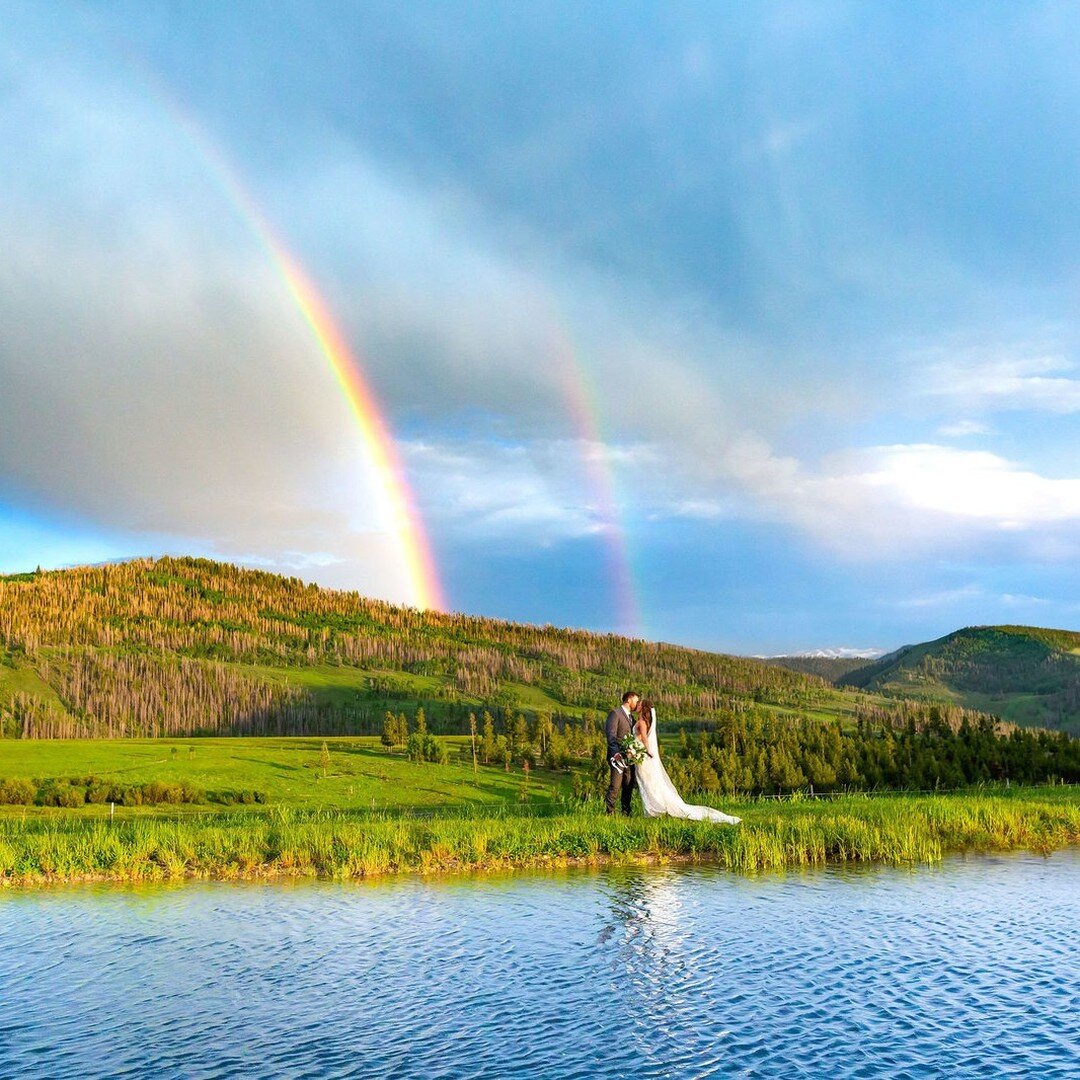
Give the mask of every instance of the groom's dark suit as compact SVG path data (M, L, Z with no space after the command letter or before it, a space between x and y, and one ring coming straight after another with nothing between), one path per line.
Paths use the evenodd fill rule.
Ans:
M621 800L622 813L629 816L631 812L631 802L633 789L636 785L636 772L635 767L627 763L625 769L621 772L612 767L609 787L606 797L607 814L615 813L616 802ZM632 730L632 721L624 708L620 706L609 713L605 727L608 753L609 759L623 750L619 742Z

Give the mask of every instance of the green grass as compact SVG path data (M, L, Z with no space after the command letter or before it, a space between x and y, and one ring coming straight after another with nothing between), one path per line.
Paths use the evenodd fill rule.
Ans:
M8 703L15 694L25 694L47 702L56 707L63 708L58 695L40 676L34 668L25 663L9 662L0 662L0 704Z
M505 773L501 768L483 767L474 775L471 763L454 760L446 766L411 763L399 753L389 754L374 737L255 738L224 737L191 739L43 740L0 740L0 778L94 776L131 783L186 781L204 790L255 789L267 792L269 804L277 808L399 811L417 809L427 812L460 808L495 808L519 802L523 777L520 771ZM529 802L545 807L570 784L568 776L535 769L529 780ZM30 815L76 814L91 817L109 813L108 806L87 806L74 811L40 807L27 808ZM176 807L117 808L117 813L148 816L175 811ZM321 746L325 740L331 760L324 777L320 761ZM449 737L453 759L468 740L464 737ZM0 815L23 814L23 807L0 807Z
M203 807L119 807L113 820L106 805L76 808L8 807L0 809L0 883L29 885L56 881L315 876L353 878L405 872L437 873L529 867L686 859L708 860L741 873L840 863L930 864L952 851L1050 850L1080 841L1080 790L1068 787L978 790L934 796L852 795L823 799L722 801L723 808L744 818L738 827L643 817L607 819L595 809L569 809L566 775L536 772L529 778L529 798L521 801L522 773L482 767L476 777L470 764L418 765L389 754L372 738L326 738L331 760L324 778L320 761L321 738L212 738L179 740L0 741L0 776L54 777L93 774L130 783L185 780L205 789L258 788L269 793L269 805L231 809Z
M296 876L358 878L405 872L440 873L529 867L697 859L745 873L842 863L931 864L952 850L1000 851L1021 848L1042 852L1080 841L1080 801L1073 792L1033 789L1022 792L921 797L849 797L836 800L735 806L745 823L729 827L667 819L609 818L586 811L549 815L448 813L426 820L381 816L363 817L337 810L310 811L287 809L257 813L226 813L179 820L143 818L114 822L76 818L0 820L0 882L24 884L79 880L162 880Z
M324 700L346 703L353 703L358 693L367 698L380 697L369 689L369 681L373 678L383 681L398 693L417 700L434 698L449 685L449 680L435 676L419 675L408 672L375 669L369 670L330 664L296 667L242 664L232 664L238 672L266 681L300 687L313 692Z
M541 687L518 682L506 681L502 686L511 695L517 707L528 711L567 715L580 716L585 710L583 708L564 705Z

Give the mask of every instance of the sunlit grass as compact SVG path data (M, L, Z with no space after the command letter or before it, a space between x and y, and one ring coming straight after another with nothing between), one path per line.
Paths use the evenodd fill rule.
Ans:
M694 859L710 861L737 872L750 873L837 863L933 864L952 851L1051 850L1080 841L1080 794L1068 788L923 796L853 796L817 801L725 803L744 819L737 828L669 819L611 818L586 810L542 814L514 809L445 811L428 818L333 809L275 808L262 811L222 811L170 820L145 816L108 821L72 816L0 818L0 882L20 884L78 880L174 880L186 878L245 878L288 875L351 879L407 872L431 874L519 867Z
M312 809L327 806L359 811L422 809L429 812L461 807L494 809L518 800L523 779L519 768L507 773L500 767L482 767L474 774L471 761L461 756L467 736L443 736L452 758L446 766L411 763L401 752L388 753L375 737L304 737L72 740L0 740L0 780L12 777L94 777L132 785L150 782L187 783L208 792L247 789L265 792L270 805ZM530 802L545 804L570 787L570 775L534 768L529 779ZM82 806L77 812L88 817L109 815L108 805ZM148 806L134 809L148 816L175 811ZM23 809L0 805L0 818L15 813L22 818ZM321 762L321 746L328 745L329 767L324 773ZM31 808L30 813L50 818L52 808Z

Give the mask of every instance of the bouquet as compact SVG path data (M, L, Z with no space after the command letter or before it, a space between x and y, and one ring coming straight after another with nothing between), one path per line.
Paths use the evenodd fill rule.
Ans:
M646 747L634 733L630 732L619 741L622 749L622 755L627 762L632 765L639 765L644 759L647 754Z

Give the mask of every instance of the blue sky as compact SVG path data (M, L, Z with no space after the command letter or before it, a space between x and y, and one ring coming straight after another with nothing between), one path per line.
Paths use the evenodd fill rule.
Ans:
M1080 9L1065 4L510 4L0 3L0 231L6 256L0 271L0 570L172 551L220 555L398 599L407 592L362 446L324 364L198 139L212 143L320 286L386 408L455 609L609 630L619 624L608 550L623 535L646 635L748 654L835 647L890 648L975 623L1017 622L1072 627L1080 622L1080 370L1076 365L1080 235ZM594 416L590 433L573 420L554 353L572 348ZM619 504L612 520L586 463L607 460Z

